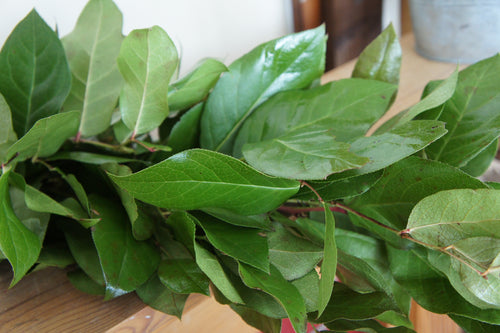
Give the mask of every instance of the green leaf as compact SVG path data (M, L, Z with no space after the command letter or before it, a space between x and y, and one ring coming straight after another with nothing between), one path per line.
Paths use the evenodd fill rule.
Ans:
M249 265L268 273L269 271L269 253L267 240L261 235L258 229L240 227L225 223L209 215L201 214L194 214L198 223L205 232L209 242L216 248L225 254Z
M171 131L167 141L168 145L172 147L172 151L176 153L185 150L197 147L198 146L198 142L200 127L200 121L204 104L201 103L194 106L183 115L178 122L176 122Z
M372 319L362 320L351 320L340 319L324 324L331 330L327 332L349 332L353 331L357 332L378 333L416 333L413 330L405 327L395 327L387 328L383 326L377 321Z
M97 295L101 296L105 294L105 287L95 281L82 270L78 268L78 270L71 271L67 273L68 279L73 286L77 289L85 293L92 295Z
M196 262L203 272L209 277L211 281L224 296L234 303L244 303L238 291L233 284L224 270L223 267L215 255L201 246L196 242L194 242L194 248L196 256Z
M282 306L285 310L296 332L306 332L306 310L304 301L297 288L285 279L275 267L271 265L270 270L270 274L267 274L250 266L244 264L240 264L239 267L240 274L244 282L248 287L259 289L273 296Z
M64 104L64 110L79 110L81 114L81 120L78 132L83 136L90 136L99 134L110 126L111 116L116 105L122 86L122 80L116 62L123 38L122 33L122 14L112 0L90 0L85 7L80 15L73 31L62 39L72 74L73 80L70 93Z
M53 115L59 112L64 101L70 90L71 77L63 47L57 35L33 9L16 27L5 43L0 54L0 92L8 103L12 111L13 126L17 135L21 136L25 134L37 120Z
M230 224L238 226L253 228L269 230L270 228L270 220L268 216L264 214L258 215L253 215L247 216L236 214L222 208L207 208L202 211L217 218L218 219Z
M10 109L4 97L0 93L0 128L2 128L2 131L0 131L0 160L3 161L4 157L2 153L3 149L3 145L9 142L13 139L16 140L17 138L13 129L12 124L12 118Z
M397 281L415 300L420 305L431 312L438 313L454 314L494 324L500 324L500 310L492 309L481 309L468 302L450 285L449 281L434 269L426 259L426 251L422 248L418 249L423 251L409 251L399 250L389 246L388 249L390 267L394 277Z
M147 282L139 287L136 291L137 294L142 301L153 308L164 313L175 316L180 319L181 318L186 301L189 295L183 294L176 294L164 286L156 275L153 275Z
M314 269L319 262L323 257L323 249L302 238L295 236L279 223L274 223L272 232L267 232L267 241L269 245L269 260L281 273L286 280L294 280L302 277Z
M113 184L121 200L122 204L126 211L130 221L134 238L138 240L144 240L150 238L154 230L154 222L148 213L147 215L145 205L138 202L127 192L123 190L115 184ZM120 165L116 163L110 163L102 165L103 169L115 175L128 175L133 173L130 168L124 165Z
M62 229L63 229L66 241L73 257L78 265L91 279L104 288L105 284L104 275L99 260L99 256L89 231L77 225L70 225L64 224Z
M80 151L64 151L51 156L47 161L67 160L71 160L87 164L92 164L101 165L107 163L118 163L137 162L146 163L143 161L134 159L120 156L108 155L99 154Z
M317 271L314 269L308 273L300 278L291 282L297 288L299 292L302 296L305 302L307 313L318 311L319 287L319 276Z
M341 283L336 283L333 289L332 300L327 306L324 312L316 321L319 322L328 322L340 319L358 320L371 319L389 310L398 310L390 299L386 294L381 292L363 293L358 293L348 288Z
M323 203L323 206L325 214L325 231L324 250L323 261L321 265L321 278L319 282L318 316L320 317L328 305L332 295L332 289L333 291L337 264L337 248L335 240L335 220L333 214L326 203Z
M308 127L271 140L254 143L248 143L243 146L243 154L247 162L253 167L267 174L278 177L307 180L312 179L323 179L331 174L361 167L369 162L368 158L359 156L349 151L349 144L336 141L332 132L328 129Z
M137 241L133 236L129 224L125 222L127 217L122 208L112 201L103 197L90 197L92 205L99 213L101 221L93 227L92 235L99 257L100 262L103 270L106 283L106 299L112 298L134 290L149 279L158 266L160 258L158 251L149 243Z
M500 239L500 211L496 208L500 207L500 191L491 189L457 189L438 192L423 199L414 207L409 217L406 232L416 239L431 245L442 247L452 246L458 241L473 237L491 237Z
M485 278L470 267L467 261L476 262L477 256L481 256L485 252L495 251L494 256L500 255L500 240L489 239L485 237L477 237L462 240L457 242L449 252L454 253L457 257L464 256L463 262L451 257L447 254L434 251L429 251L428 257L430 264L446 275L452 285L460 294L464 298L469 302L479 308L484 309L500 309L500 279L497 272L492 272ZM460 246L465 242L469 242L469 246ZM492 245L491 243L497 243Z
M387 168L382 177L368 192L347 202L348 206L388 226L401 230L405 228L412 209L422 199L439 191L457 188L486 188L485 184L478 180L451 166L435 161L427 160L416 157L409 157ZM393 244L401 244L400 237L392 233L358 217L351 215L351 219L354 223L370 230L387 240L391 240Z
M331 181L348 178L365 174L380 170L421 150L442 136L446 133L443 123L435 121L420 120L422 121L413 121L402 125L388 132L378 135L367 137L362 137L354 141L351 145L351 151L357 155L370 158L371 162L360 168L333 175L327 179Z
M466 317L454 315L449 315L449 317L463 329L467 333L497 333L500 329L500 325L494 325L470 319Z
M338 263L337 274L340 280L350 288L358 292L363 293L377 291L385 292L393 301L393 302L403 313L408 314L410 309L410 298L400 286L395 281L390 273L385 247L383 242L372 237L360 234L356 232L336 228L336 242L338 249Z
M401 59L402 53L398 38L393 26L392 22L379 36L366 47L360 55L353 70L352 77L356 77L368 79L372 79L386 82L397 85L399 82L399 75L401 64Z
M224 208L238 214L249 215L263 213L275 208L299 190L299 182L265 176L240 161L225 155L210 151L196 149L179 153L160 163L128 176L119 176L109 175L111 179L137 199L162 208L186 210L205 208Z
M162 260L158 269L158 276L163 285L167 286L171 290L176 293L185 294L196 293L200 293L208 296L210 294L209 287L209 280L205 274L200 269L193 259L165 259Z
M458 167L463 167L497 138L500 134L500 116L497 111L497 107L500 100L500 93L498 89L500 82L500 55L496 55L470 66L459 73L457 85L454 95L446 104L439 120L445 122L448 134L426 149L427 156L432 159L439 160Z
M75 111L58 114L38 120L28 132L8 149L6 159L8 160L18 153L17 160L22 161L31 158L40 158L49 156L57 152L64 142L69 138L76 135L78 129L79 119L79 113Z
M0 178L0 244L0 250L10 263L14 272L14 276L11 282L10 287L14 286L28 271L38 258L41 248L41 242L36 234L29 230L19 219L15 214L11 205L11 199L9 193L8 179L11 171L7 171L3 168L3 172Z
M218 80L222 73L228 71L227 67L222 63L214 59L206 59L195 68L195 69L179 80L170 85L168 95L168 102L171 110L181 110L186 109L205 99L208 94Z
M260 331L264 333L281 333L281 320L267 317L252 309L241 305L231 304L230 306L232 310L236 312L246 323L256 328Z
M496 139L487 147L472 159L464 166L461 169L472 176L477 177L483 175L489 167L494 159L497 153L499 145L499 141L500 140Z
M325 201L329 201L341 199L349 199L360 195L366 192L379 181L383 173L382 171L379 171L359 176L331 181L326 180L324 181L310 181L308 182L318 193ZM309 188L304 186L300 190L293 198L308 199L316 199L316 194L312 192Z
M132 137L148 132L159 126L168 115L169 109L167 100L168 84L178 65L179 60L175 46L165 31L158 26L147 29L133 30L123 41L117 61L118 67L125 81L120 98L120 108L123 120L129 129L133 130Z
M55 243L51 244L45 244L40 253L38 260L37 259L38 264L35 269L38 270L49 267L53 267L64 268L68 266L76 263L69 249L65 243Z
M262 44L230 65L228 72L224 73L215 86L207 101L201 121L201 146L208 149L225 152L231 152L235 133L244 121L257 106L276 93L281 91L307 87L316 79L320 77L324 70L325 39L324 32L324 25L314 29L287 36Z
M458 70L456 70L445 80L436 82L437 87L432 87L432 91L425 95L418 103L407 109L399 113L380 126L375 133L378 134L388 131L400 125L408 122L416 117L423 119L436 120L440 117L427 117L427 111L432 110L442 105L452 97L456 88L458 76Z
M274 139L296 131L302 131L319 126L323 128L328 128L338 141L351 142L364 135L377 120L385 113L396 90L394 85L372 80L354 79L342 79L312 89L288 91L277 93L255 110L249 118L245 121L237 135L234 146L233 155L237 157L241 156L242 147L246 143L254 143Z

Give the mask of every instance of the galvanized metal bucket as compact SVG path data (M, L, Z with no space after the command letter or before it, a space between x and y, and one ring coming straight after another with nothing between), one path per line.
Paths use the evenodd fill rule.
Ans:
M430 59L449 62L472 63L500 52L500 0L410 0L410 11L416 43L416 49L419 54Z

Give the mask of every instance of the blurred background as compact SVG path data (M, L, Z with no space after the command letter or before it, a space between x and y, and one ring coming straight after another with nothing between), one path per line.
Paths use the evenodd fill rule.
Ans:
M357 56L364 47L392 20L397 30L401 32L400 13L408 13L406 0L342 0L181 0L114 0L123 13L124 23L123 34L128 34L131 30L159 25L169 34L176 44L182 56L181 75L189 71L203 57L214 57L228 64L260 43L294 32L316 27L324 21L329 35L327 65L328 69L341 64ZM16 24L34 7L50 26L57 29L60 36L64 36L72 30L87 0L0 0L0 12L2 16L0 23L0 44L2 45ZM403 20L408 25L410 20Z

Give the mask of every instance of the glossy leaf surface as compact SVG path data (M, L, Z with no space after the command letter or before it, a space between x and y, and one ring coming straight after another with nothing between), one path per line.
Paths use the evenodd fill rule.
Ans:
M168 101L170 110L180 110L188 108L205 99L208 94L218 80L222 73L228 71L227 67L222 63L214 59L207 59L202 62L192 71L185 76L169 86Z
M99 213L101 220L94 228L92 232L92 236L98 253L100 262L104 273L106 284L106 298L112 298L134 290L148 279L158 267L159 261L159 254L153 246L146 242L141 242L134 239L130 227L126 222L127 218L120 206L108 199L101 197L90 200L93 206ZM148 258L148 260L143 260L143 258Z
M396 90L395 86L382 82L358 79L344 79L306 90L298 90L282 92L273 96L259 107L255 111L245 122L238 133L234 146L233 155L239 157L244 144L271 140L295 131L306 131L311 127L319 126L324 128L328 128L338 141L350 142L364 135L369 129L385 112L389 106L390 101Z
M64 110L77 110L81 112L81 118L79 132L84 136L92 136L100 133L110 126L111 116L119 96L122 85L122 79L118 70L116 62L123 38L122 33L122 14L112 0L90 0L85 7L80 15L73 31L62 39L73 78L70 94L64 104Z
M175 155L164 161L134 174L121 177L110 175L111 179L138 199L160 207L172 209L196 209L209 207L224 208L243 215L259 214L275 208L298 190L299 183L294 181L268 177L249 167L240 161L225 155L205 150L190 150Z
M209 280L205 274L200 269L193 259L164 259L160 264L158 271L158 275L161 282L173 292L182 294L199 293L209 295Z
M124 123L133 131L133 136L148 132L159 126L167 116L169 111L167 99L168 84L178 65L178 58L175 46L165 31L157 25L148 29L134 30L123 41L117 63L125 82L120 98L120 109Z
M391 23L378 37L367 46L359 56L352 74L353 77L356 77L377 80L397 85L399 82L399 74L400 70L402 53L398 38L398 37Z
M188 149L194 148L198 146L198 140L200 128L200 125L199 125L204 104L201 103L194 106L184 114L181 117L177 123L173 127L168 138L168 145L172 147L172 151L176 153Z
M334 136L329 129L315 128L310 128L298 131L267 141L246 144L243 148L243 154L247 162L253 167L267 174L278 177L303 180L316 179L323 179L331 174L361 167L369 162L368 158L359 156L349 151L349 144L336 141Z
M323 73L325 48L324 25L314 29L283 37L260 45L230 65L229 70L221 77L207 100L201 123L201 146L208 149L225 152L232 152L232 142L237 131L245 119L252 113L254 109L272 95L280 91L306 87Z
M18 24L5 43L0 54L0 93L4 96L12 111L12 117L14 129L18 136L24 135L37 120L53 115L59 112L64 101L69 92L71 80L71 76L62 44L56 34L43 20L34 9Z

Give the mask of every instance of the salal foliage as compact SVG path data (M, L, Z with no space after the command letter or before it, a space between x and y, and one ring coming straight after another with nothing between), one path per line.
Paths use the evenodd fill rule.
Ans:
M282 319L288 317L297 332L305 332L308 323L324 323L331 331L414 332L408 315L412 298L429 311L447 314L468 332L499 331L500 321L500 185L475 179L486 170L497 152L500 123L500 55L496 55L427 85L420 102L401 112L368 137L367 133L392 105L398 90L401 49L392 27L388 27L358 58L352 77L320 85L318 80L324 71L326 37L323 26L263 43L228 66L215 59L204 59L189 73L179 78L179 54L167 33L157 26L122 34L122 14L111 0L89 0L70 35L60 37L34 10L17 25L0 52L0 260L9 261L13 271L12 286L33 270L74 265L67 277L76 288L111 299L133 291L151 307L180 318L189 293L212 294L220 303L227 304L248 323L266 333L279 333Z

